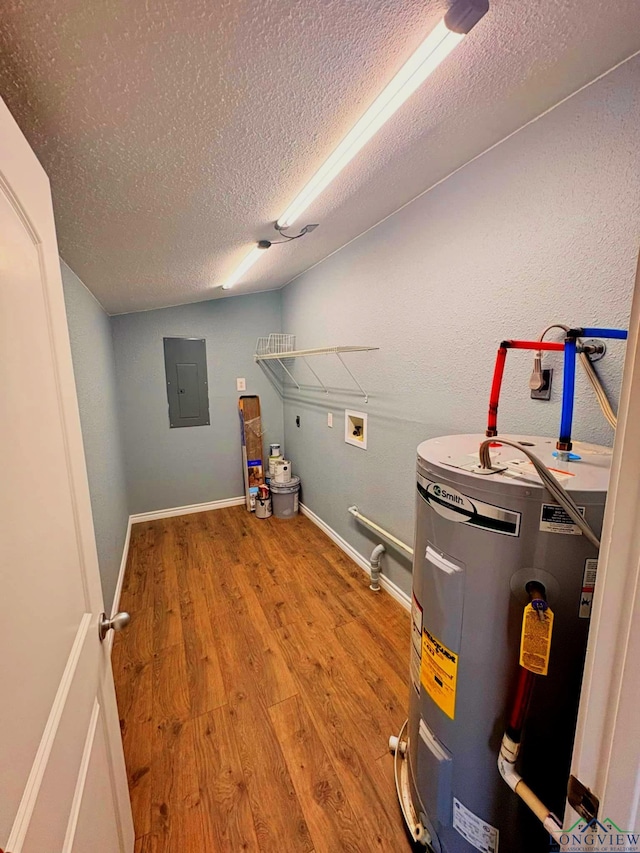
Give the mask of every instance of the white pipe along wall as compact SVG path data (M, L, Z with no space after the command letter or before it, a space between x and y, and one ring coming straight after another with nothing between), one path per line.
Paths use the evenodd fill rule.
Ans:
M379 581L381 570L381 559L386 550L383 544L378 544L373 550L369 559L371 572L370 581L370 590L377 592L381 589Z
M348 511L353 517L372 530L380 534L390 542L410 556L413 556L413 548L412 548L359 512L358 508L356 505L349 507Z

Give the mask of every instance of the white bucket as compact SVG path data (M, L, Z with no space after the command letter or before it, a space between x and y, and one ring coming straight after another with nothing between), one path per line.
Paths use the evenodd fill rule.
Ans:
M257 518L265 519L271 517L272 513L272 501L270 496L265 498L257 497L255 507L255 514Z
M298 514L299 508L299 500L300 478L294 475L288 483L281 484L275 483L272 488L273 514L275 518L286 519L293 518Z
M276 461L275 470L274 481L279 484L290 483L292 475L291 466L291 461L281 459Z

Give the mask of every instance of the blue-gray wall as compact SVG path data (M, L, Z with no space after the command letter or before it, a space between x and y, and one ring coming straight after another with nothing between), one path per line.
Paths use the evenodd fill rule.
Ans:
M110 613L122 557L129 516L119 422L117 414L113 344L109 317L80 280L65 263L61 261L61 268L84 447L105 609Z
M288 391L285 406L285 448L303 482L303 501L365 556L375 540L345 513L351 503L409 543L413 532L415 448L420 441L437 435L484 430L492 369L497 344L506 337L534 338L551 321L626 327L640 233L640 59L621 67L509 139L296 280L283 291L283 331L297 334L297 347L362 344L381 347L378 352L345 356L372 397L367 405L351 391L334 391L326 399L322 393ZM532 364L529 356L513 354L509 359L500 409L500 425L506 430L555 435L559 418L559 381L549 403L530 401L527 383ZM575 437L610 444L613 438L580 374ZM343 409L349 407L369 412L369 447L367 451L344 444ZM624 347L613 343L601 371L616 400ZM411 586L408 561L386 557L385 572L407 592ZM327 382L343 390L351 382L327 357L314 364ZM560 380L562 367L556 359L549 360ZM334 413L334 429L327 428L327 410ZM297 367L299 379L310 380L302 365ZM301 414L301 428L295 426L295 415Z
M257 336L281 330L281 300L279 291L248 296L221 299L169 308L111 317L116 359L119 410L122 428L130 511L136 513L237 497L243 494L242 472L236 377L245 377L247 385L246 393L260 396L265 447L271 441L283 441L283 409L280 395L253 358ZM169 429L162 337L201 337L206 339L211 426Z
M108 319L67 267L63 273L105 598L112 596L126 523L122 445L129 512L135 513L229 498L243 494L235 377L245 376L248 392L261 395L265 444L281 440L303 482L303 501L365 556L376 540L345 513L351 503L407 541L413 538L415 447L423 439L448 433L484 430L489 386L497 344L505 337L532 337L553 321L621 326L627 323L636 257L640 240L640 59L634 59L533 123L278 292L244 296L114 317L110 320L116 367L116 401ZM298 347L359 344L379 346L378 352L345 356L371 395L365 405L336 361L327 356L312 363L332 390L328 397L309 387L314 380L304 364L294 366L303 390L287 389L284 407L268 376L252 359L256 336L279 330L296 334ZM162 341L164 336L195 336L207 339L211 426L170 430L168 423ZM559 417L559 380L550 403L531 402L528 396L529 356L514 354L509 358L500 414L502 429L554 435ZM610 444L613 437L580 375L575 437ZM369 413L369 450L344 444L344 408L361 409ZM600 369L615 402L622 368L623 346L614 343ZM403 589L410 590L410 564L389 549L384 572ZM327 428L327 411L334 412L334 429Z

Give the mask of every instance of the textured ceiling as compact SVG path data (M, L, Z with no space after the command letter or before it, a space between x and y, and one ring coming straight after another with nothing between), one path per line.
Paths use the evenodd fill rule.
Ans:
M102 0L5 0L0 18L0 91L50 176L62 256L112 314L222 296L219 288L256 239L272 236L271 225L407 57L442 16L445 0ZM302 240L270 249L232 294L280 287L473 157L640 48L640 0L491 0L491 10L457 49L314 204L300 222L319 222L321 227Z

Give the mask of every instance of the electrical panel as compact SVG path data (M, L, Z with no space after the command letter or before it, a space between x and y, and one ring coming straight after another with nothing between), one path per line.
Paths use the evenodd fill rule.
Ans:
M206 343L204 339L186 338L164 338L164 353L170 428L210 425L207 377L206 350Z

